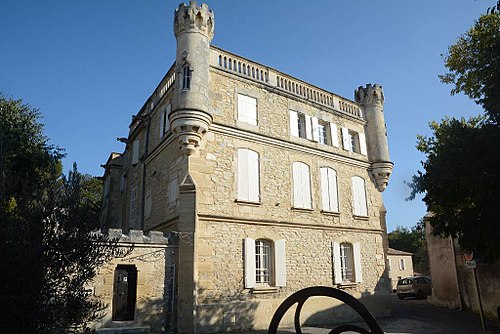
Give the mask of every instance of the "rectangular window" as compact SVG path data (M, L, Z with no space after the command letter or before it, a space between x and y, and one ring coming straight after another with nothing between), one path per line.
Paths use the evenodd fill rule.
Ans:
M247 149L238 149L238 200L256 202L260 202L260 186L259 163L259 155L257 152Z
M145 196L144 213L145 218L150 218L151 214L152 206L152 195L150 189L146 194Z
M360 250L360 243L353 243L345 242L339 243L334 241L332 244L332 249L334 273L334 283L341 284L357 283L362 282L361 253Z
M132 147L132 157L131 161L133 165L137 164L139 162L140 152L140 141L139 139L135 139L133 142Z
M238 94L238 119L239 121L254 125L257 125L257 101L255 98L240 94Z
M405 270L406 268L405 258L404 260L403 258L399 260L399 269L401 270Z
M311 195L310 176L309 167L307 164L300 162L293 162L292 166L293 172L293 193L294 197L293 200L293 204L295 208L301 208L310 209L312 208Z
M328 122L327 122L320 120L318 122L318 142L325 145L329 143L330 142L328 136L328 129L329 125Z
M189 65L185 65L183 68L182 85L182 90L189 90L190 88L191 79L192 75L192 70L191 70Z
M169 206L175 206L177 202L179 191L178 181L177 178L174 178L174 179L170 181L168 189L169 198L168 199Z
M301 138L307 138L307 131L308 127L306 121L306 115L302 113L298 112L297 114L298 130L298 136Z
M337 176L336 171L331 168L327 167L321 167L320 170L321 183L322 201L322 210L332 212L338 212L338 201L337 180Z
M344 149L349 151L365 155L367 155L366 141L364 133L359 133L355 131L346 128L342 128L342 132L343 146Z
M358 176L352 177L352 183L353 205L353 214L359 216L368 216L367 207L366 197L365 180Z
M160 113L160 125L159 129L160 129L159 137L161 138L167 133L170 128L169 118L168 118L171 111L171 104L169 104L163 108Z

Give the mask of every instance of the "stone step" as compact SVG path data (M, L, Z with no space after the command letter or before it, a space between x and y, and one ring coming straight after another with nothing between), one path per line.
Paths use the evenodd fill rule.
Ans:
M96 334L149 334L150 332L150 327L148 326L144 326L140 327L123 327L105 328L101 328L96 330Z

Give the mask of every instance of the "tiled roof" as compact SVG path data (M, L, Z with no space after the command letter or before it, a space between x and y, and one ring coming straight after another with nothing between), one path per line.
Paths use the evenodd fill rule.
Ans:
M414 254L412 253L403 251L394 249L392 248L388 248L388 250L387 254L390 255L410 255L410 256Z

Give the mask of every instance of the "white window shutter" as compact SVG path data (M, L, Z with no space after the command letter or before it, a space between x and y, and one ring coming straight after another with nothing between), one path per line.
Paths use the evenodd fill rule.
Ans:
M350 144L348 129L344 127L342 128L341 129L343 145L343 149L346 150L351 151L351 142Z
M244 238L244 265L245 273L244 271L245 278L244 283L246 288L254 288L256 285L256 269L255 246L255 240L250 238Z
M359 133L359 134L360 152L363 155L367 155L367 149L366 142L366 138L364 133Z
M338 212L338 197L337 180L337 176L336 171L330 168L328 168L328 181L329 201L330 211Z
M299 136L298 125L298 114L296 111L290 110L290 134L297 137Z
M321 185L322 201L322 209L326 211L330 211L330 201L329 194L328 173L328 169L324 167L320 168Z
M260 193L259 188L260 190L259 167L259 153L249 150L247 151L248 155L248 200L250 201L259 202L260 198Z
M310 140L312 140L311 117L312 116L306 115L305 114L306 131L306 138Z
M359 242L353 244L354 262L355 280L357 283L362 282L362 276L361 257L360 248L360 244Z
M332 146L337 147L339 147L339 142L337 130L337 125L333 123L330 123L330 128L331 142Z
M340 244L334 241L333 240L332 245L333 262L334 276L334 284L338 284L342 283L341 264L340 257Z
M279 239L281 240L276 240L274 245L275 247L275 275L276 273L275 282L276 287L286 287L286 258L285 243L285 239Z
M302 192L302 196L303 208L312 208L311 197L310 175L309 170L309 166L303 163L301 165L301 170Z
M159 138L162 138L165 131L164 127L165 121L165 112L162 110L160 113L160 117Z
M311 117L312 129L312 139L317 142L319 141L319 133L318 122L318 118L314 117Z
M298 208L303 206L301 187L302 185L302 180L301 176L302 176L301 170L301 166L299 162L293 162L292 166L293 172L293 206Z
M238 152L238 199L243 200L249 200L249 162L248 156L249 150L243 149L239 149Z
M257 117L256 108L256 99L245 95L238 94L238 120L247 123L254 125L257 125L256 115Z
M353 214L361 216L367 216L367 206L366 201L365 184L364 180L360 177L357 176L352 178L353 203Z

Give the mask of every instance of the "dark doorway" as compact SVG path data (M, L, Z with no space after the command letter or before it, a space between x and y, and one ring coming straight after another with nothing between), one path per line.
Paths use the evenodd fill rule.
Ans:
M113 302L113 315L112 319L115 321L119 321L134 320L134 314L136 301L137 285L137 270L135 265L117 265L114 275Z

